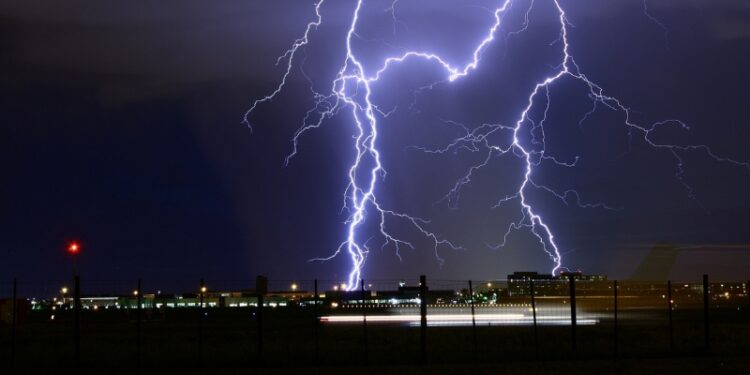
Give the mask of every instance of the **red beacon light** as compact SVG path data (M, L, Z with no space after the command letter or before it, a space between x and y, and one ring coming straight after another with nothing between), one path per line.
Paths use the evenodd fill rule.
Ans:
M80 244L76 242L71 242L68 246L67 250L71 255L75 255L79 253L81 248Z

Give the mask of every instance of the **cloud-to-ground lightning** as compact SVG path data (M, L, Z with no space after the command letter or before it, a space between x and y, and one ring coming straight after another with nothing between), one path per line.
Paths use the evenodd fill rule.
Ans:
M499 199L497 205L518 203L519 215L505 230L502 246L513 231L525 229L538 239L541 247L553 263L552 272L557 273L563 266L561 252L552 229L528 196L530 189L536 189L550 194L567 205L572 204L582 208L618 209L602 203L587 203L576 190L558 190L537 182L534 177L536 168L545 163L567 168L574 168L580 159L562 160L546 152L544 128L551 101L550 88L563 80L573 80L586 88L594 107L580 120L579 125L601 107L620 113L630 136L637 135L650 147L667 152L675 161L675 176L693 197L692 189L683 178L684 152L699 151L717 161L732 164L750 170L750 164L721 156L705 145L666 144L654 140L652 135L660 127L677 126L687 129L687 125L680 120L666 120L647 125L641 125L632 120L631 109L586 76L571 54L568 15L559 0L547 0L556 13L559 36L549 47L559 49L560 61L549 75L541 78L531 89L513 124L484 124L472 130L459 122L448 120L443 122L463 128L463 134L441 149L418 148L429 153L443 153L458 149L487 153L479 163L470 167L445 196L450 205L455 205L464 186L471 181L473 174L499 156L506 155L519 158L524 166L516 190ZM429 221L382 206L377 197L378 182L386 175L378 146L378 119L387 116L372 100L373 87L391 68L408 60L420 60L441 68L445 75L443 82L450 83L476 72L487 49L492 45L500 31L504 17L517 0L502 0L492 12L494 19L463 65L455 66L439 54L417 50L404 50L398 55L384 57L376 69L367 71L353 49L364 0L352 0L356 2L346 33L345 56L330 86L330 91L323 93L313 90L314 105L307 111L302 123L292 138L292 149L285 162L297 154L300 137L308 131L319 127L328 119L346 110L350 111L352 123L355 127L354 146L354 160L348 171L348 184L344 193L344 208L349 212L346 238L329 257L317 259L327 260L345 253L349 255L352 265L348 274L347 289L353 289L362 277L363 267L369 252L368 241L360 231L368 215L377 219L384 246L392 244L398 256L401 246L414 247L411 242L392 235L387 226L393 220L407 222L432 242L437 258L442 261L438 252L440 245L456 250L461 247L427 229ZM249 124L248 118L259 105L272 100L282 91L292 71L299 51L308 45L310 33L324 23L321 9L325 0L315 2L316 19L308 23L304 33L278 60L277 65L286 58L286 69L277 87L271 93L253 102L244 120ZM506 34L506 38L523 32L530 27L530 14L542 0L527 0L522 28ZM506 143L497 144L490 141L492 134L505 134ZM397 1L391 3L390 9L395 23L404 24L403 20L396 18L394 11ZM531 116L539 106L544 109L542 119L535 119ZM522 140L524 132L529 132L531 140L527 143Z
M654 16L650 13L648 4L648 0L643 0L643 11L644 15L654 23L660 28L661 28L663 32L664 44L667 49L669 49L669 30L667 26L660 20Z

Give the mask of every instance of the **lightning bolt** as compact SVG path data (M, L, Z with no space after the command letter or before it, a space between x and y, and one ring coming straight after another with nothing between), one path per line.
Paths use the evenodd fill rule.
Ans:
M651 14L649 8L647 0L643 0L642 7L644 15L660 28L663 32L664 44L666 49L669 50L669 30L667 26L660 20Z
M550 88L564 80L579 82L586 88L594 107L578 122L581 126L587 118L602 107L622 114L630 139L636 133L649 147L668 153L675 161L675 177L685 188L690 197L694 197L692 189L683 178L685 153L698 151L717 161L732 164L750 171L750 164L719 155L706 145L682 145L661 143L652 139L652 134L663 126L689 127L680 120L666 120L643 126L631 120L631 110L617 98L607 95L604 90L583 73L570 52L569 28L571 24L559 0L548 0L556 12L560 35L550 46L560 45L560 61L551 74L540 79L529 92L526 102L513 124L484 124L472 130L459 122L442 119L445 123L460 127L465 133L441 149L414 148L430 153L444 153L463 149L487 154L478 164L472 166L444 197L453 208L457 204L462 188L471 181L473 174L499 156L509 155L523 160L523 172L516 190L500 199L495 207L514 202L518 204L520 218L510 223L500 245L487 245L494 248L503 246L512 232L525 229L537 238L542 249L553 263L553 275L563 268L561 251L552 230L527 195L531 188L551 194L566 205L573 204L581 208L617 209L602 203L585 202L577 191L571 189L560 191L536 182L534 178L535 168L545 163L566 168L574 168L579 160L560 160L546 151L544 128L551 100ZM328 92L322 93L315 90L309 77L301 71L310 84L314 104L307 112L292 139L292 150L285 160L286 165L297 154L300 138L307 132L321 126L328 119L348 109L354 128L354 160L348 171L348 184L344 192L343 208L349 212L346 238L330 256L313 260L329 260L342 254L348 254L352 265L348 275L347 289L354 289L362 276L363 268L370 249L359 231L368 217L377 218L383 246L394 245L397 257L402 247L415 248L412 243L390 234L387 224L395 220L409 224L433 243L435 255L440 262L439 246L457 250L462 248L427 229L429 221L384 207L377 198L377 185L386 175L378 147L378 119L389 115L371 101L372 88L391 68L408 60L417 59L443 68L445 79L419 89L428 91L438 84L454 82L476 71L486 50L494 41L506 14L515 1L503 0L492 12L494 19L482 40L477 43L467 63L454 67L442 56L427 51L405 50L399 55L384 58L378 68L368 73L352 48L362 10L363 0L357 0L346 35L345 56ZM277 61L277 65L286 60L286 69L277 87L269 94L253 102L243 120L250 126L249 117L259 105L272 100L282 91L292 71L297 53L308 45L310 33L322 24L321 8L325 0L315 2L316 19L308 23L304 33ZM539 1L528 0L522 28L507 34L506 38L524 32L530 25L530 15ZM505 144L491 143L489 136L496 133L507 135ZM544 106L543 117L535 121L530 114L540 105ZM403 24L395 15L397 0L386 10L392 13L394 23ZM529 128L531 136L530 145L521 141L521 134Z
M277 58L276 63L277 66L286 59L287 62L286 69L279 84L272 92L265 96L254 101L243 117L243 122L252 130L249 118L250 114L254 112L259 105L272 100L281 92L286 84L288 78L292 72L294 60L298 51L309 43L309 36L312 30L320 26L322 22L322 17L320 11L321 6L324 0L318 0L315 4L315 8L316 20L308 23L303 36L296 40L294 42L290 48Z

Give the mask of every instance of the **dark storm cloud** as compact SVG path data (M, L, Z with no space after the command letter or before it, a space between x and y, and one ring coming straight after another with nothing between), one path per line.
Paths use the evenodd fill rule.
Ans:
M344 257L325 264L307 263L308 259L329 254L344 237L342 196L352 155L350 118L341 115L302 139L300 153L287 169L281 167L290 138L310 104L309 87L297 68L293 71L287 91L252 117L255 135L238 122L252 99L272 91L283 70L273 64L313 17L312 1L31 1L5 1L0 6L1 88L0 165L4 171L1 190L0 274L41 279L67 277L69 270L59 249L67 237L80 237L87 247L82 262L84 275L101 279L170 278L248 279L260 272L276 278L342 278L348 265ZM550 4L540 0L529 33L493 44L477 74L452 86L442 86L417 98L417 111L400 110L383 122L382 145L389 174L382 186L381 199L396 209L428 217L442 234L467 246L467 251L441 253L449 261L440 269L428 244L417 239L418 250L403 252L404 262L398 262L391 248L372 251L366 274L380 278L410 276L423 272L442 278L498 278L516 269L548 270L549 262L530 235L518 234L507 249L492 251L484 243L498 243L514 209L489 209L514 181L514 161L499 160L468 187L455 211L436 203L478 155L465 154L436 157L408 151L411 145L440 146L458 133L438 118L449 117L471 124L514 119L530 85L556 61L554 18L544 8ZM590 108L578 88L563 84L555 88L557 125L550 128L550 147L562 155L585 154L581 170L543 172L547 182L578 188L591 200L602 200L624 209L615 213L574 209L542 195L536 197L554 225L571 266L625 277L637 265L646 243L746 243L748 174L693 154L687 157L685 178L696 188L699 201L688 200L684 187L674 178L675 162L667 153L654 153L635 141L630 153L619 115L600 111L578 131L579 115ZM667 134L687 143L709 143L721 154L749 161L745 87L750 83L743 72L750 63L748 1L648 1L650 13L670 28L668 50L664 45L662 30L643 13L641 0L613 1L565 1L572 23L573 52L585 73L637 110L638 120L647 122L676 117L691 123L692 131ZM460 64L493 18L487 10L498 1L399 1L398 15L408 26L393 33L390 1L370 2L355 46L369 68L403 44L438 50ZM330 74L341 64L343 36L352 7L352 1L326 1L323 24L305 51L305 70L320 90L329 87ZM414 100L411 89L438 76L429 64L412 63L386 77L374 96L384 107ZM682 260L684 275L696 274L700 261ZM733 278L747 258L733 258L735 266L726 268ZM393 231L414 237L408 226L394 225ZM708 263L719 272L728 259ZM522 3L508 22L518 24Z
M743 17L733 16L733 19L722 21L712 23L713 35L718 39L746 39L750 38L750 24L746 23L747 17ZM750 14L750 7L745 11Z
M136 100L182 92L192 85L227 80L245 80L264 81L272 78L274 58L301 30L312 12L308 5L299 1L250 2L244 1L224 1L211 4L200 1L159 1L155 2L95 1L86 0L59 2L31 0L4 2L0 9L5 29L13 35L5 34L5 52L13 62L27 69L52 70L61 79L65 77L84 77L101 85L102 95L113 99ZM16 76L18 80L35 78Z

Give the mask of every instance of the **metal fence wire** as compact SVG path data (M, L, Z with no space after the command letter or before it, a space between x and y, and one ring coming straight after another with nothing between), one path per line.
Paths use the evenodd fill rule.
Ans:
M0 350L8 355L10 371L22 368L40 371L64 369L120 368L124 370L208 366L275 366L322 364L344 364L499 361L546 359L663 356L694 354L744 355L750 346L750 296L747 282L698 281L617 281L568 275L561 277L522 277L500 280L434 280L424 277L390 280L361 280L351 286L339 280L269 280L263 276L245 280L82 280L13 280L0 283Z

